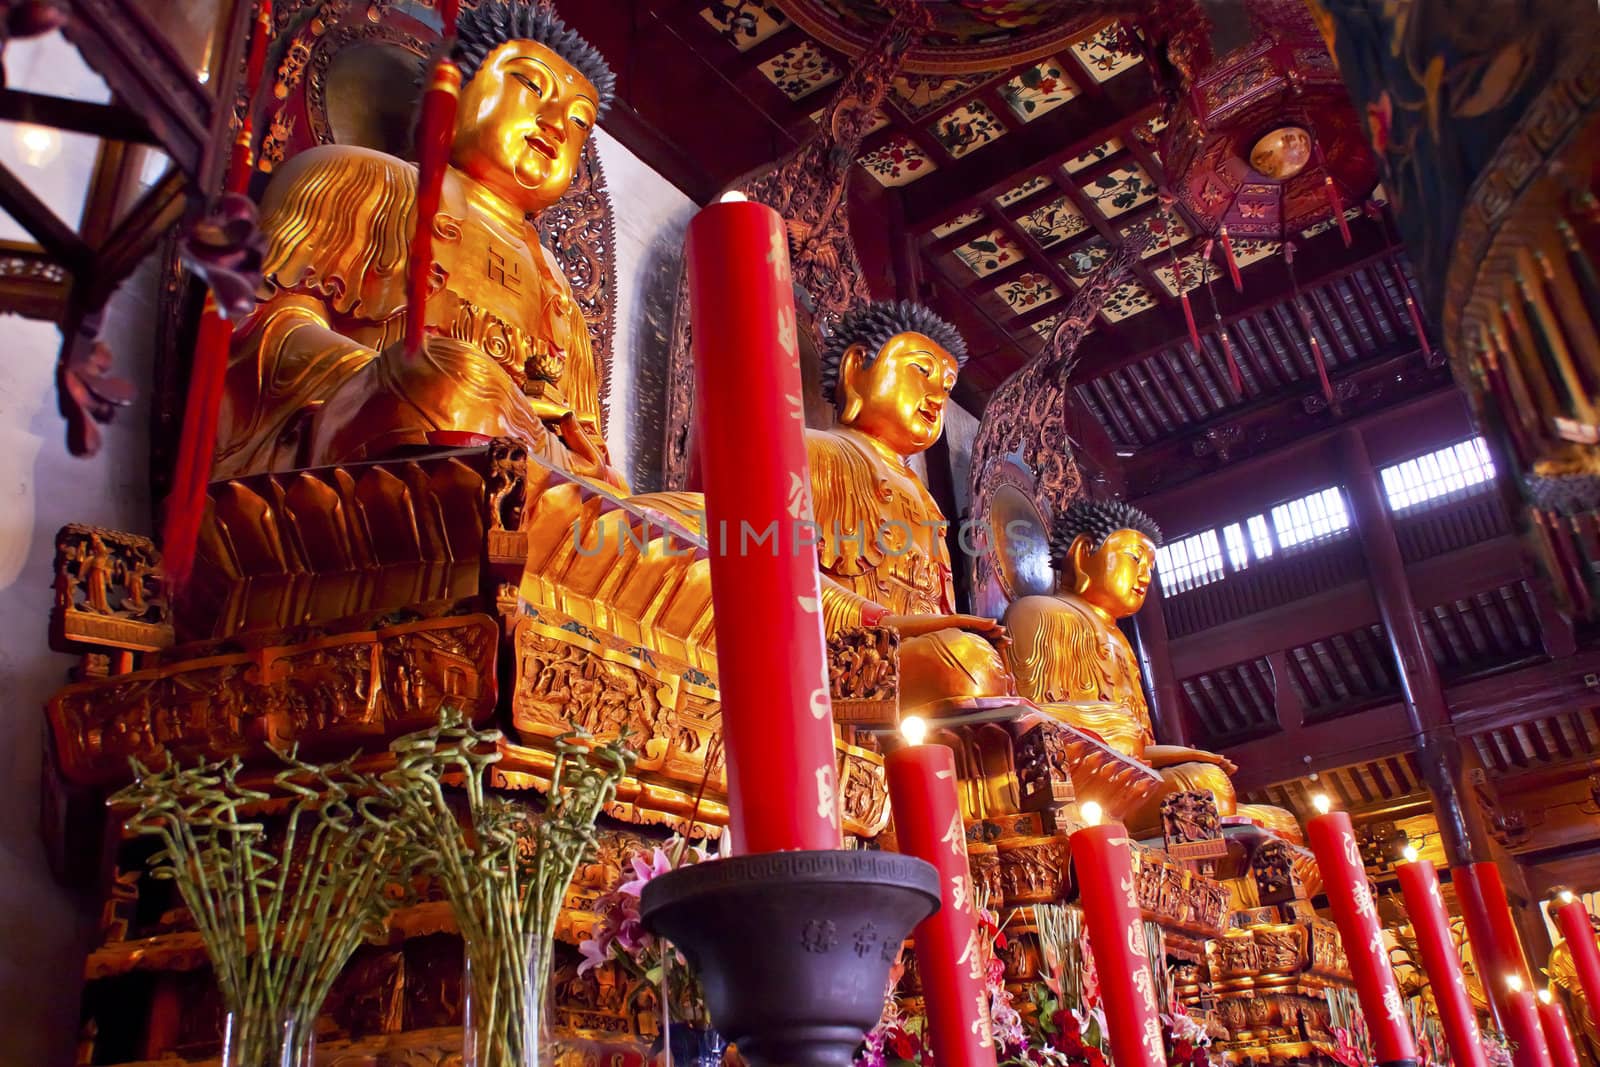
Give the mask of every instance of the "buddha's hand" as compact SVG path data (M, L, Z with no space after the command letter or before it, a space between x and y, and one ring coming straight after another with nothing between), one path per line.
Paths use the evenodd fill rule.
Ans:
M574 412L567 411L553 424L557 434L569 450L597 468L604 467L604 459Z
M1181 746L1151 744L1144 749L1143 758L1150 766L1156 769L1174 766L1184 763L1204 763L1217 766L1226 775L1231 776L1238 771L1236 765L1223 755Z
M963 614L891 615L882 616L877 625L895 628L903 637L914 637L923 636L947 629L956 629L975 634L998 646L1008 644L1009 640L1005 628L994 618Z

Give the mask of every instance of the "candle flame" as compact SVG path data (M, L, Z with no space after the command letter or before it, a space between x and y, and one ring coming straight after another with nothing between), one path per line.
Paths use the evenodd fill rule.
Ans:
M1417 863L1420 857L1420 854L1416 847L1408 844L1404 847L1402 855L1407 863Z
M1327 795L1322 793L1318 793L1312 797L1312 802L1319 814L1328 814L1331 810L1331 802Z
M1570 904L1576 900L1574 893L1569 889L1563 889L1559 891L1558 898L1562 904Z
M907 744L915 746L923 743L927 733L927 724L921 717L909 716L902 719L900 726L900 733Z
M1551 1004L1553 1001L1553 994L1549 988L1543 988L1538 991L1538 996L1541 1001L1546 1004Z
M1103 816L1103 809L1099 803L1092 801L1084 801L1080 806L1080 814L1085 823L1090 826L1095 826L1099 824Z
M1514 993L1520 993L1523 988L1523 981L1519 974L1511 974L1506 976L1506 986Z
M717 199L722 203L747 202L748 198L744 193L738 190L730 190L725 192Z

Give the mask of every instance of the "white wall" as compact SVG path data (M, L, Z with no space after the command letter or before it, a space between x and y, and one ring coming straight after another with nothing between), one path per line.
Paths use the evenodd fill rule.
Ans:
M55 371L61 336L53 325L0 315L0 561L0 811L0 1034L0 1064L70 1064L78 1025L79 991L84 956L94 927L95 902L76 899L52 880L38 831L44 700L63 683L74 658L49 652L47 641L55 531L73 521L148 533L147 466L148 410L141 403L121 412L105 431L102 453L94 459L73 459L65 450L65 425L57 409ZM42 143L49 158L28 157L20 130L0 122L0 157L71 226L78 222L97 141L68 133ZM105 85L58 35L9 45L4 61L10 86L89 100L107 100ZM143 386L151 377L155 282L149 263L111 303L103 336L115 353L115 374ZM23 239L26 235L11 219L0 214L0 237Z
M106 428L100 456L76 459L65 451L65 425L57 410L54 369L61 338L53 325L0 316L0 459L0 693L6 694L0 717L0 949L0 1064L69 1064L77 1027L80 980L96 902L75 900L49 875L39 833L39 810L43 703L64 681L74 658L49 652L47 641L55 531L72 521L149 534L147 461L148 409L141 403L121 412ZM117 375L143 385L151 379L155 286L149 263L112 301L103 336L115 352Z
M613 206L617 263L617 308L612 360L607 443L615 466L626 475L635 491L655 490L660 464L660 434L668 340L685 230L696 204L601 128L595 134Z

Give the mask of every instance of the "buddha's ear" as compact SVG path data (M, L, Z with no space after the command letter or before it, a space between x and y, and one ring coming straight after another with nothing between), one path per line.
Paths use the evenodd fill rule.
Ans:
M1074 568L1079 575L1085 573L1085 566L1093 551L1090 535L1086 534L1078 534L1069 546L1067 554Z
M863 395L856 385L856 381L866 368L868 360L866 347L858 343L848 347L843 354L840 362L836 391L839 407L839 420L841 424L850 425L859 417L864 401Z

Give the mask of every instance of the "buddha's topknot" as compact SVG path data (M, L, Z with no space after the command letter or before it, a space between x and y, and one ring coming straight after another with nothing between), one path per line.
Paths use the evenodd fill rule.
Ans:
M824 398L831 404L835 398L839 372L845 352L854 344L861 344L867 353L864 366L871 366L883 345L900 333L917 333L926 336L951 354L959 366L965 363L967 352L964 340L953 326L924 305L902 300L869 302L848 312L826 339L821 358L821 385Z
M593 85L599 94L598 111L603 114L615 95L616 77L602 55L553 12L532 3L520 3L513 0L481 0L478 6L460 13L451 59L460 67L464 82L469 82L492 51L508 41L525 40L543 45L564 59Z
M1065 558L1072 543L1081 535L1087 535L1092 550L1098 550L1110 535L1119 529L1132 529L1146 536L1153 544L1161 545L1161 531L1150 515L1135 507L1119 500L1101 501L1080 498L1073 501L1055 521L1050 543L1051 557L1058 560Z

